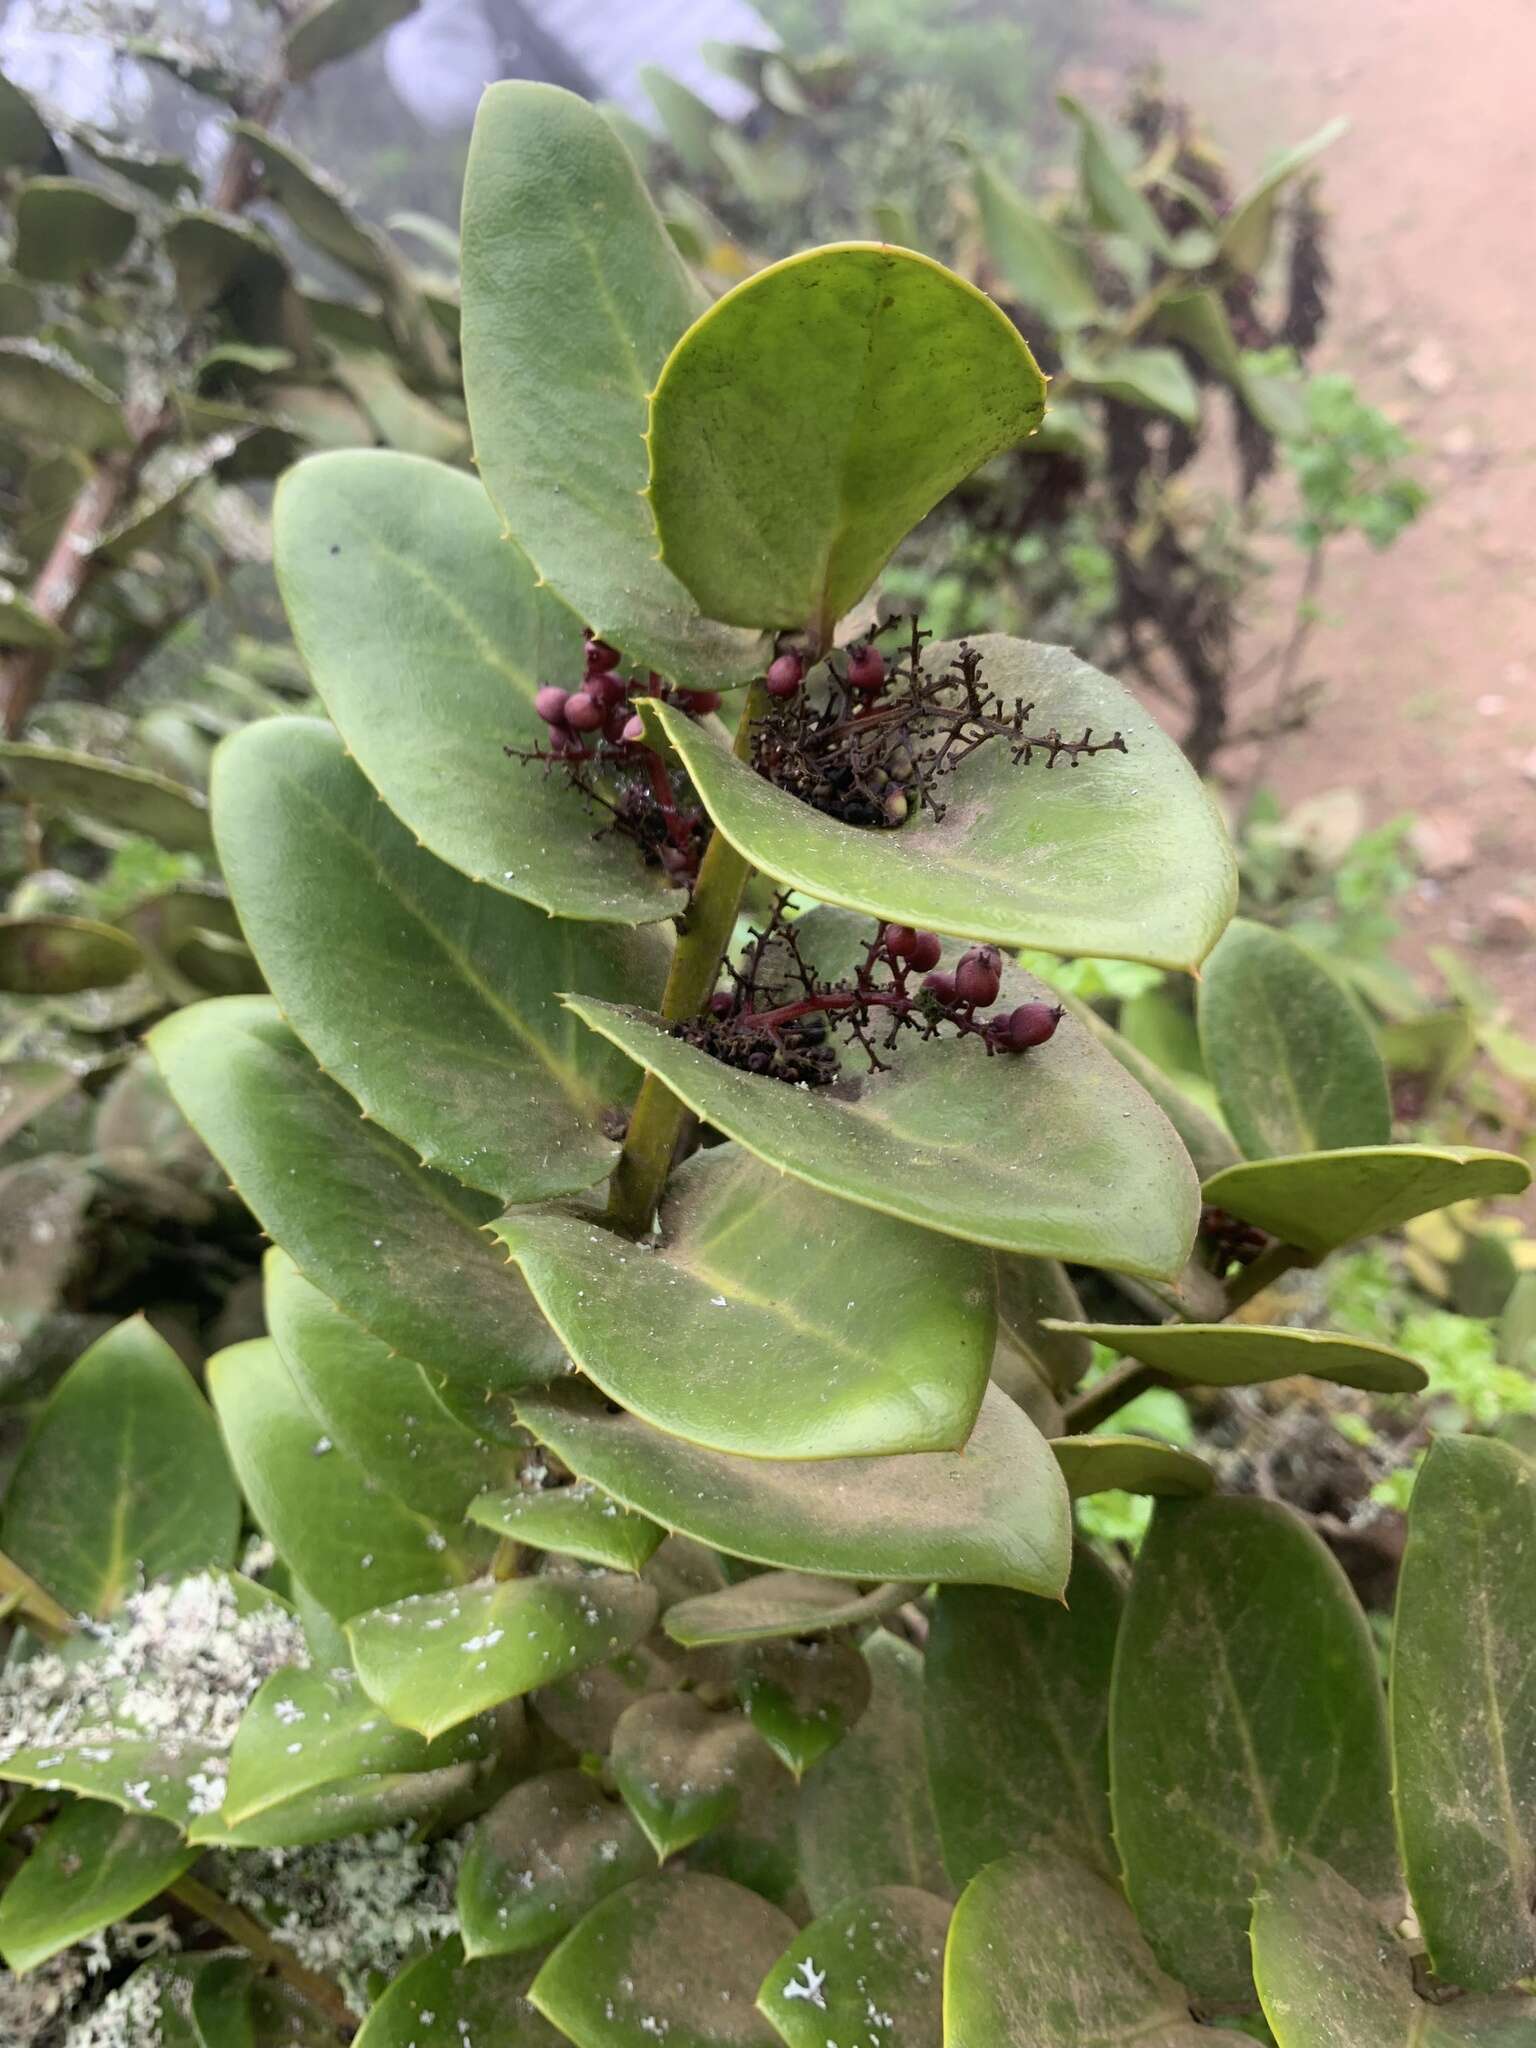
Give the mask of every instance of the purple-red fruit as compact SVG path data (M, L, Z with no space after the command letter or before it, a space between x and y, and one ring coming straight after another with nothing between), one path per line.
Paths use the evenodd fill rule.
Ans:
M875 646L864 644L853 648L847 657L846 680L849 687L860 692L876 692L884 687L887 675L887 666L884 654Z
M534 708L541 720L553 727L565 723L568 692L556 686L544 686L539 689L534 700Z
M585 651L585 665L589 674L608 673L618 667L623 657L620 651L600 639L588 638Z
M1006 1019L1006 1036L1008 1049L1021 1052L1048 1041L1054 1034L1064 1013L1060 1006L1039 1002L1031 1002L1017 1006Z
M931 994L942 1004L952 1004L956 999L956 975L952 972L940 971L927 974L922 984L923 990Z
M602 726L605 714L602 706L591 696L582 691L574 693L567 698L564 708L565 721L574 730L580 732L592 732Z
M692 716L702 716L718 710L722 700L719 692L712 690L681 690L676 693L675 701L683 711Z
M801 687L805 673L804 662L798 654L787 652L776 657L768 668L765 681L768 693L775 698L786 698L794 695Z
M584 681L583 688L585 693L606 710L611 709L627 700L628 684L620 677L610 673L588 674Z
M631 723L639 723L631 712L628 703L624 701L607 709L603 730L605 739L612 744L618 744L624 741Z
M735 1000L730 991L718 990L710 997L709 1008L711 1013L719 1018L729 1016L734 1008Z
M625 722L620 737L626 743L637 744L645 741L645 728L643 720L639 714L632 714Z
M918 936L913 928L904 925L886 924L883 929L883 943L886 950L893 958L910 961Z
M968 950L961 958L955 970L955 985L959 999L973 1006L984 1007L996 1001L1001 987L1001 954L994 946L979 946Z
M583 758L586 752L581 736L563 726L556 726L551 729L549 748L550 754L557 758Z
M942 944L939 938L931 932L919 931L914 934L913 944L907 956L911 966L922 973L936 966L942 955Z

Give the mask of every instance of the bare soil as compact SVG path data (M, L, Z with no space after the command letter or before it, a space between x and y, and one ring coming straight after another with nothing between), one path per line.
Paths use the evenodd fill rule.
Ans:
M1413 437L1433 502L1417 524L1384 555L1350 539L1333 553L1306 672L1326 678L1327 700L1308 729L1277 744L1264 778L1287 801L1348 785L1364 796L1371 824L1413 810L1430 860L1461 869L1421 880L1410 901L1402 950L1411 962L1436 942L1466 947L1530 1030L1536 1022L1536 939L1510 928L1526 905L1536 934L1536 229L1536 129L1529 90L1536 75L1536 0L1485 0L1471 11L1448 0L1194 0L1186 11L1141 0L1112 0L1098 59L1118 72L1154 59L1243 172L1342 113L1352 126L1322 161L1336 278L1332 323L1317 366L1343 369ZM1251 632L1257 646L1284 616L1284 575L1256 604Z

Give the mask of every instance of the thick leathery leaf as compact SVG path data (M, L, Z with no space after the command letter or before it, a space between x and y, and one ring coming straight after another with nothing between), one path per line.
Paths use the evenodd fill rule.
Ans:
M527 1996L529 1969L525 1962L497 1957L467 1959L461 1942L454 1937L413 1960L395 1977L370 2010L353 2048L474 2048L559 2048L563 2039L531 2005Z
M260 163L265 193L283 212L301 236L339 264L392 296L404 289L404 267L386 238L354 208L335 181L308 161L291 143L253 120L237 120L233 131L251 146Z
M482 1711L621 1652L637 1642L655 1619L655 1589L614 1574L515 1579L409 1598L354 1618L346 1627L355 1665L364 1688L397 1723L432 1739Z
M96 162L170 207L181 203L197 191L197 175L183 157L147 149L117 137L109 137L77 125L72 128L71 140Z
M259 1338L227 1348L209 1362L209 1387L243 1491L257 1522L307 1591L338 1621L409 1594L456 1585L488 1556L490 1546L472 1531L442 1526L378 1489L362 1466L325 1435L275 1343Z
M1002 743L980 747L942 783L943 818L922 813L899 832L846 824L777 789L702 728L668 706L646 707L645 716L677 750L713 820L748 859L782 882L828 903L1002 946L1130 959L1183 970L1199 965L1235 908L1236 872L1225 832L1208 795L1176 746L1120 686L1064 649L988 633L970 642L981 654L983 683L1010 703L1017 697L1035 704L1033 730L1123 732L1127 754L1105 753L1071 768L1015 761ZM925 652L927 672L941 674L958 650L952 643Z
M467 166L462 223L462 341L467 401L480 477L507 530L547 584L590 626L636 661L684 683L711 688L760 673L771 651L763 638L709 622L658 554L656 531L644 496L649 395L672 348L707 302L671 241L619 136L599 112L561 88L518 81L492 86L479 107Z
M1081 1323L1059 1326L1150 1365L1179 1380L1194 1384L1228 1386L1261 1384L1303 1375L1382 1393L1410 1393L1422 1390L1428 1381L1423 1369L1407 1354L1387 1345L1324 1331L1242 1324L1173 1324L1152 1326Z
M1276 158L1263 173L1256 185L1241 197L1222 223L1218 247L1222 260L1252 278L1261 273L1268 256L1281 195L1286 184L1344 133L1348 123L1338 118Z
M274 562L290 624L317 691L354 758L392 811L438 857L468 876L569 918L635 923L665 918L681 908L678 892L619 835L593 836L600 823L560 777L508 758L504 749L542 745L549 733L532 708L539 686L580 677L580 626L502 536L496 516L473 477L401 452L340 450L313 457L286 473L274 503Z
M491 1766L479 1759L444 1765L430 1771L370 1772L303 1791L230 1826L219 1813L193 1819L187 1838L198 1845L219 1848L287 1848L334 1841L394 1826L427 1831L458 1819L479 1803L479 1786Z
M517 1953L541 1947L568 1932L603 1896L655 1870L655 1854L628 1811L582 1769L559 1769L534 1777L515 1787L477 1821L460 1869L457 1903L466 1951L471 1957Z
M86 1350L60 1381L38 1419L9 1484L1 1526L5 1550L70 1612L106 1617L145 1582L233 1563L240 1525L240 1500L215 1419L181 1359L140 1315L111 1329Z
M1367 1901L1332 1870L1314 1859L1298 1858L1266 1877L1255 1898L1252 1934L1255 1982L1279 2048L1518 2048L1536 2037L1536 2000L1515 1992L1506 1997L1461 1997L1439 2006L1423 2001L1415 1991L1411 1951L1388 1931Z
M38 1115L74 1092L79 1080L68 1064L47 1058L8 1060L0 1064L0 1146L4 1145Z
M796 1572L759 1572L719 1592L700 1594L668 1607L662 1622L666 1634L687 1649L719 1644L814 1636L876 1620L916 1596L918 1588L902 1582L883 1584L862 1595L852 1585Z
M228 1783L219 1818L233 1829L307 1792L351 1779L433 1771L453 1763L480 1761L494 1752L497 1733L491 1724L470 1724L433 1743L391 1723L348 1673L292 1668L276 1672L263 1683L245 1712L230 1753Z
M944 2048L1023 2048L1107 2048L1110 2043L1135 2041L1139 2048L1203 2048L1208 2036L1190 2018L1188 1993L1162 1971L1115 1884L1068 1856L1037 1848L991 1863L970 1882L955 1908L945 1957Z
M138 218L134 210L111 196L100 185L69 177L41 176L23 182L13 196L15 239L12 260L18 273L37 281L58 284L76 284L88 273L109 268L125 255L137 232Z
M58 149L47 124L29 96L9 77L0 72L0 162L7 168L25 168L60 161Z
M199 2048L270 2048L270 2041L258 2043L252 1997L259 1978L259 1967L253 1959L235 1952L200 1957L192 1988L191 2017Z
M59 444L88 456L126 449L132 436L118 398L69 354L26 336L0 341L0 424L20 439L56 449Z
M263 1260L264 1304L269 1330L320 1430L367 1474L368 1483L445 1529L460 1521L471 1501L488 1487L508 1484L522 1463L517 1452L478 1435L445 1408L424 1370L363 1331L302 1276L285 1253L273 1247Z
M789 2048L826 2048L826 2042L881 2035L908 2048L941 2048L944 1948L952 1909L946 1901L908 1887L883 1887L859 1893L817 1919L800 1934L770 1972L758 1994L757 2005Z
M862 1650L871 1672L872 1701L856 1726L803 1783L798 1804L797 1829L801 1878L813 1911L824 1914L846 1898L874 1886L914 1887L943 1897L949 1894L924 1756L923 1715L923 1659L911 1644L880 1630L873 1634Z
M1058 104L1079 129L1079 177L1099 228L1121 235L1144 250L1169 260L1170 241L1148 197L1124 172L1100 122L1081 102L1066 94L1058 94Z
M1365 1017L1327 969L1286 933L1238 917L1230 924L1208 961L1199 990L1198 1013L1201 1052L1226 1120L1245 1155L1253 1159L1387 1143L1392 1132L1386 1073Z
M741 626L804 629L818 649L830 645L836 623L867 591L901 539L950 490L984 462L1033 433L1044 412L1045 380L1014 324L976 287L926 256L886 244L849 242L790 256L743 281L699 317L673 348L650 399L650 499L665 561L710 617Z
M1433 1967L1442 1979L1475 1990L1497 1990L1536 1973L1536 1684L1530 1647L1536 1585L1536 1471L1516 1450L1491 1440L1445 1436L1434 1441L1415 1484L1396 1609L1391 1680L1394 1793L1408 1882Z
M317 69L359 50L416 10L420 0L311 0L288 26L284 39L284 65L289 79L298 84L308 79Z
M59 653L70 646L70 636L43 614L24 596L8 584L0 583L0 645L51 649Z
M990 262L1028 314L1037 314L1055 330L1070 330L1093 322L1101 313L1088 262L1078 247L978 157L973 163L972 178L983 235Z
M797 1780L843 1738L869 1705L871 1682L867 1663L857 1648L843 1641L814 1640L806 1641L771 1640L748 1645L737 1659L737 1693L756 1732Z
M965 1453L805 1462L738 1458L666 1436L628 1414L611 1415L597 1396L571 1386L519 1399L519 1415L572 1469L643 1514L733 1555L784 1568L845 1577L1001 1583L1054 1598L1065 1583L1070 1559L1070 1526L1065 1485L1043 1440L1008 1396L989 1388Z
M476 884L423 849L381 802L330 726L308 719L270 719L250 724L219 746L212 781L218 853L244 933L285 1016L322 1065L376 1119L434 1166L514 1204L584 1190L611 1169L618 1147L602 1128L605 1113L621 1112L635 1081L630 1064L585 1033L561 1006L558 993L578 988L600 997L659 1001L670 953L659 933L578 925Z
M774 1769L766 1747L743 1714L710 1710L692 1693L652 1693L625 1709L614 1727L608 1767L631 1815L660 1862L697 1841L734 1816L749 1785Z
M684 1872L638 1881L602 1901L561 1943L536 1977L530 1993L536 2007L579 2048L650 2048L659 2039L676 2048L778 2048L774 2032L752 2004L762 1980L797 1931L791 1919L758 1895L724 1879L702 1873Z
M1176 1129L1202 1180L1238 1162L1240 1155L1225 1128L1137 1046L1102 1019L1090 1004L1064 992L1059 996L1069 1013L1085 1025L1100 1043L1146 1090Z
M151 770L38 744L10 742L0 745L0 768L14 790L46 812L76 812L152 839L174 851L207 851L212 845L207 803L199 792Z
M1214 1469L1194 1453L1151 1438L1130 1434L1095 1433L1086 1435L1053 1437L1050 1442L1073 1499L1113 1490L1172 1497L1191 1497L1210 1493L1215 1483Z
M486 1494L470 1503L468 1519L517 1542L622 1571L638 1573L666 1536L661 1526L627 1508L587 1482L578 1481L570 1485Z
M1095 350L1069 347L1063 363L1073 386L1098 391L1124 403L1170 415L1188 427L1197 427L1200 416L1199 389L1181 357L1171 348L1127 347Z
M406 1147L360 1116L353 1101L323 1073L266 997L231 997L194 1005L162 1021L150 1035L149 1045L181 1110L210 1147L262 1224L308 1279L373 1335L429 1369L479 1389L528 1384L559 1368L559 1349L516 1274L483 1231L496 1203L417 1163Z
M131 1914L168 1884L185 1873L197 1855L169 1823L142 1815L126 1814L109 1805L87 1801L70 1805L52 1822L0 1899L0 1954L13 1972L29 1971L68 1946Z
M1123 1596L1117 1578L1093 1552L1078 1549L1064 1607L1008 1591L976 1587L944 1587L937 1601L924 1666L923 1710L930 1786L947 1870L954 1885L964 1886L987 1862L1042 1843L1115 1878L1119 1874L1110 1834L1107 1734L1110 1675Z
M638 1011L573 996L571 1006L585 1022L660 1077L690 1108L770 1165L830 1194L941 1233L999 1249L1073 1260L1156 1279L1176 1277L1190 1251L1198 1218L1198 1189L1190 1162L1173 1129L1145 1093L1069 1018L1047 1044L1019 1057L985 1057L980 1046L909 1034L884 1072L865 1074L852 1053L837 1084L814 1091L727 1066ZM1049 991L1016 969L1004 968L1003 1005L1048 997Z
M1203 2001L1250 2000L1249 1903L1261 1873L1293 1849L1321 1855L1374 1898L1386 1902L1399 1887L1388 1788L1386 1720L1372 1637L1343 1572L1322 1541L1291 1510L1254 1498L1160 1503L1138 1560L1121 1626L1111 1695L1110 1740L1113 1825L1131 1903L1154 1952Z
M145 967L144 954L130 935L102 922L71 916L0 916L0 993L32 997L71 995L98 988L119 986Z
M999 1253L995 1258L999 1325L1046 1386L1060 1397L1074 1390L1092 1363L1092 1343L1067 1326L1082 1321L1081 1302L1060 1262Z
M1515 1155L1472 1147L1399 1145L1357 1148L1250 1162L1227 1168L1204 1182L1204 1199L1318 1256L1356 1239L1382 1233L1418 1215L1455 1203L1523 1193L1531 1182L1531 1165Z
M586 1216L516 1213L495 1224L541 1309L578 1366L605 1392L657 1428L713 1449L751 1456L817 1459L961 1448L975 1420L994 1344L993 1280L986 1251L812 1191L732 1146L701 1155L674 1177L662 1205L659 1244L640 1248Z

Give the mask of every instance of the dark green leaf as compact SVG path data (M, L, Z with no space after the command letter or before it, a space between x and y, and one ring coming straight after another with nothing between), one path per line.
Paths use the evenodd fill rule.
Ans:
M146 1581L233 1562L240 1521L240 1500L213 1416L179 1357L140 1315L111 1329L81 1356L59 1384L37 1422L8 1489L3 1524L3 1546L69 1610L103 1618Z
M1158 1496L1183 1497L1208 1494L1215 1484L1214 1468L1192 1452L1147 1437L1130 1434L1095 1434L1053 1437L1050 1442L1073 1500L1105 1491L1126 1491Z
M816 1636L877 1619L916 1596L917 1588L907 1583L884 1584L861 1596L851 1584L791 1571L757 1573L719 1592L707 1593L677 1602L667 1609L662 1625L667 1635L687 1649L718 1644Z
M284 65L290 80L301 84L323 65L342 59L361 49L416 10L420 0L312 0L288 27L284 40Z
M152 771L65 750L20 742L0 744L0 764L12 789L47 813L80 814L150 839L171 850L201 852L212 845L206 801L199 792Z
M48 176L26 180L14 198L15 243L12 260L19 274L41 282L75 284L88 274L111 267L125 255L137 232L138 218L132 208L112 198L100 185L73 178Z
M812 1639L808 1641L768 1640L747 1645L737 1661L737 1690L753 1728L797 1780L848 1734L870 1704L871 1684L868 1666L858 1649L841 1640Z
M1172 1123L1202 1180L1239 1161L1238 1151L1225 1127L1136 1045L1102 1019L1090 1004L1068 994L1060 997L1069 1013L1088 1028L1101 1045L1138 1081Z
M1423 1213L1462 1202L1523 1193L1531 1181L1531 1166L1515 1155L1469 1147L1400 1145L1361 1148L1246 1163L1226 1169L1204 1182L1205 1200L1319 1256L1355 1239L1378 1234Z
M825 2048L829 2041L885 2038L906 2048L941 2048L944 1950L951 1909L945 1901L913 1888L891 1886L868 1890L842 1902L803 1931L771 1970L758 1995L757 2005L789 2048Z
M452 1939L410 1963L392 1982L371 2009L353 2048L559 2048L562 2039L527 2001L529 1971L525 1962L494 1957L467 1961L460 1941Z
M625 1507L592 1485L580 1481L540 1491L525 1489L485 1495L471 1503L468 1519L522 1544L581 1559L586 1562L638 1573L666 1535L662 1527Z
M0 73L0 161L7 169L49 165L60 160L57 146L49 129L30 97L4 73Z
M1493 1441L1445 1436L1433 1442L1415 1485L1397 1602L1391 1687L1394 1794L1409 1885L1432 1965L1442 1980L1489 1992L1536 1973L1536 1666L1531 1649L1536 1600L1536 1469L1513 1449Z
M141 970L145 960L131 936L108 925L84 918L40 915L0 917L0 992L26 996L70 995L97 988L119 986Z
M118 137L110 137L77 125L72 131L72 139L96 162L130 183L148 192L163 204L175 205L197 190L197 175L182 157L146 149Z
M0 425L21 440L53 449L59 445L83 455L94 455L126 449L131 437L125 415L115 395L70 355L28 337L0 340Z
M1291 1510L1255 1498L1160 1503L1138 1559L1120 1632L1112 1687L1110 1741L1114 1830L1130 1900L1153 1951L1204 2001L1244 2002L1253 1996L1248 1937L1249 1902L1261 1874L1294 1849L1318 1853L1383 1904L1399 1887L1390 1805L1385 1714L1372 1637L1343 1572L1321 1540Z
M571 1386L519 1399L519 1417L575 1471L643 1514L733 1554L785 1568L862 1579L953 1580L1008 1584L1050 1597L1059 1593L1068 1572L1070 1527L1065 1486L1044 1442L1019 1409L1003 1394L989 1388L965 1453L805 1462L732 1457L664 1435L628 1414L611 1415L597 1396Z
M235 997L197 1004L166 1019L149 1036L152 1051L180 1108L221 1162L263 1225L307 1277L368 1332L432 1370L476 1388L519 1385L558 1369L559 1350L518 1278L482 1231L496 1204L417 1164L408 1149L360 1116L350 1097L322 1074L267 998Z
M742 1713L711 1710L694 1693L652 1693L625 1709L614 1728L608 1766L632 1816L660 1862L688 1846L732 1818L752 1783L778 1770L762 1740Z
M654 1853L625 1807L605 1795L594 1779L579 1769L560 1769L526 1780L478 1820L461 1866L456 1900L467 1952L472 1956L520 1953L565 1935L603 1896L654 1870Z
M999 1326L1049 1390L1061 1396L1073 1391L1092 1363L1092 1343L1063 1325L1082 1321L1082 1307L1075 1288L1059 1262L1001 1253L995 1256Z
M1239 918L1232 922L1207 963L1199 991L1198 1013L1201 1050L1228 1125L1249 1159L1385 1144L1392 1133L1386 1074L1365 1018L1333 976L1286 933Z
M480 475L507 529L551 588L594 629L636 661L684 683L711 688L761 672L770 651L765 639L708 622L658 554L657 536L645 499L648 399L672 347L707 303L669 238L622 142L601 114L568 91L518 80L493 86L481 102L469 156L463 205L463 350L468 406Z
M115 1806L87 1801L70 1805L52 1822L0 1899L0 1954L15 1973L31 1970L72 1944L131 1914L189 1868L199 1852L186 1846L177 1829L162 1820L120 1812Z
M1152 1326L1080 1323L1064 1327L1188 1383L1221 1386L1261 1384L1303 1375L1383 1393L1417 1392L1428 1383L1424 1371L1406 1352L1366 1339L1339 1336L1327 1331L1233 1323L1223 1324L1172 1324Z

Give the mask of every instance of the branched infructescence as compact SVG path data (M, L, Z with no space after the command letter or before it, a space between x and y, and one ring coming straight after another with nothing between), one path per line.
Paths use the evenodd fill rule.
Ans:
M717 692L674 690L653 672L643 679L619 676L620 652L589 634L586 641L583 681L576 691L546 684L535 695L535 709L550 731L546 745L529 748L504 747L509 758L560 770L587 804L609 814L598 835L614 832L633 841L649 865L659 865L678 886L692 887L708 836L707 819L688 787L644 740L644 728L634 707L637 697L664 697L696 717L717 709L721 700Z
M964 643L946 671L931 675L922 664L924 633L913 620L906 646L892 662L868 639L847 649L840 668L828 662L825 689L806 690L804 664L793 652L778 656L765 679L770 705L754 731L752 761L758 774L816 809L854 825L899 827L917 807L939 820L946 809L935 793L935 785L984 745L1000 741L1018 764L1027 765L1040 753L1049 769L1064 757L1071 766L1105 751L1126 752L1120 731L1095 742L1091 727L1073 740L1054 729L1031 731L1034 704L1018 698L1011 703L983 687L981 651Z
M931 1040L945 1030L980 1039L988 1053L1020 1054L1052 1037L1063 1014L1061 1006L1031 1001L1007 1011L993 1010L1001 991L1002 957L994 946L976 946L964 953L953 970L938 970L943 946L936 934L890 924L879 924L850 980L823 983L803 954L786 896L780 896L763 931L754 930L740 966L726 966L733 986L717 992L702 1015L673 1026L673 1035L744 1071L814 1087L829 1085L840 1074L836 1032L861 1049L873 1072L889 1067L880 1054L891 1051L904 1030Z

